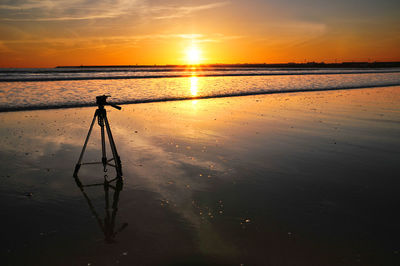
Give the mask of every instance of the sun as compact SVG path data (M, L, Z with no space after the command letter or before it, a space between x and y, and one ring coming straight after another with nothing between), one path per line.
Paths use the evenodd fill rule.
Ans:
M187 64L194 65L199 64L201 61L201 52L199 48L193 45L186 49L186 58Z

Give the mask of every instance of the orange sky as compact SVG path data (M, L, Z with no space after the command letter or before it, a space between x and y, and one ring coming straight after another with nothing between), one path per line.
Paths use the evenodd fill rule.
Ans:
M196 1L166 0L120 0L116 1L98 0L61 0L57 1L39 0L22 0L18 1L3 1L0 5L0 67L53 67L59 65L122 65L145 64L188 64L187 53L189 47L196 47L200 54L200 63L266 63L320 61L330 62L341 61L400 61L400 2L393 0L372 1L346 0L328 1L306 0L247 0L218 1L200 0Z

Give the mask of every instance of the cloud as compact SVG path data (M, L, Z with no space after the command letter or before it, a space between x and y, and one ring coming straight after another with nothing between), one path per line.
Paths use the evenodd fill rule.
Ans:
M35 1L28 0L24 1L8 1L8 3L4 4L0 4L0 11L1 9L6 10L22 10L38 8L45 8L49 6L49 1Z
M61 0L57 1L43 0L22 0L18 1L7 1L0 5L0 21L23 22L31 21L35 22L58 21L88 20L95 19L105 19L121 17L122 16L142 13L148 16L148 18L156 20L178 18L188 16L199 11L208 10L221 7L226 5L230 2L226 1L197 5L184 6L180 5L164 5L148 6L145 2L136 0L118 0L116 1L102 0L95 1L91 0Z
M170 19L184 17L191 15L192 13L200 11L213 9L221 7L226 5L229 4L229 1L225 1L223 2L219 2L213 3L194 6L162 6L154 8L151 11L155 14L154 19Z
M110 42L123 43L127 42L131 43L135 43L139 41L146 40L152 40L177 39L190 40L196 43L209 42L220 42L226 40L238 39L244 36L232 36L224 35L220 33L208 35L200 34L173 33L175 34L151 34L128 36L123 35L119 36L99 37L86 37L64 38L49 38L31 39L27 38L12 40L3 40L2 43L5 44L16 44L21 43L25 44L44 43L50 42L57 43L79 43L83 42L104 43Z
M96 19L113 18L121 16L130 12L137 5L138 1L134 0L119 0L111 2L107 0L92 1L90 0L61 0L57 1L41 0L37 1L29 0L24 0L20 1L9 1L8 3L2 4L0 6L1 21L39 21L59 21L82 20Z
M38 22L55 21L64 21L83 20L98 19L109 18L118 17L116 16L121 15L121 13L111 12L97 15L79 16L75 17L71 16L65 17L57 17L37 18L0 18L0 20L5 21L13 21L15 22L19 21L23 22L34 21Z

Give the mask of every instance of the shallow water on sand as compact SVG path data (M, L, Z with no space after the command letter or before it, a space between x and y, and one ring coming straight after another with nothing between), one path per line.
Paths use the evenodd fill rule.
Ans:
M197 264L268 265L397 265L399 261L398 194L400 115L400 86L374 89L312 92L131 105L124 105L122 112L110 108L108 115L123 166L124 181L122 190L102 185L80 189L71 174L77 160L95 108L78 108L62 110L0 113L0 159L1 174L0 199L2 216L0 253L5 265L143 265ZM100 166L82 166L78 179L84 184L103 183L104 175ZM84 160L89 161L100 160L99 128L96 124ZM106 174L112 179L115 174L111 168ZM110 204L106 208L107 192Z

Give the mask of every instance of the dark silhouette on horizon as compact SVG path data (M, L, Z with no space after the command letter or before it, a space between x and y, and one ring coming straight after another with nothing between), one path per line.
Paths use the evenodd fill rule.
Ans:
M294 62L282 63L249 63L227 64L210 64L188 65L156 65L158 64L150 65L89 65L67 66L58 66L55 68L148 68L161 67L170 68L207 67L228 67L232 68L239 67L266 68L321 68L389 68L400 67L400 61L386 62L360 62L350 61L348 62L333 63L317 62L295 63Z

